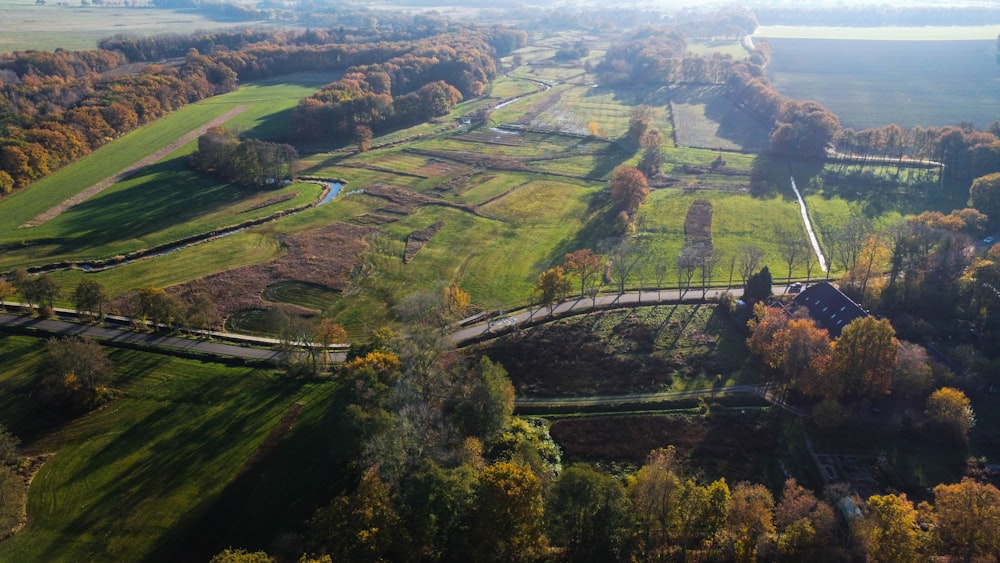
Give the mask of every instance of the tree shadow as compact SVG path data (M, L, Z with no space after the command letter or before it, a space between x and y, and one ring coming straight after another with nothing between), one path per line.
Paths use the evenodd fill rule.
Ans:
M67 210L59 219L62 231L73 234L59 240L61 246L56 253L70 253L115 242L140 239L154 233L184 224L237 203L248 196L249 191L208 176L201 175L189 169L185 157L179 157L142 168L131 174L128 181L134 184L124 189L106 191Z

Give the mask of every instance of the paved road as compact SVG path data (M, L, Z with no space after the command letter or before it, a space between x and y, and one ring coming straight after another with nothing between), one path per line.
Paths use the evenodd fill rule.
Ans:
M449 341L453 344L459 345L468 341L494 338L511 327L519 327L541 323L552 319L581 314L597 309L613 308L620 305L631 306L641 304L675 303L683 300L700 301L703 293L699 288L683 292L676 290L645 290L641 292L630 292L620 295L608 295L598 296L595 301L588 297L571 299L555 304L551 307L533 307L512 312L506 316L476 323L459 329L449 336ZM716 299L727 290L719 288L708 290L705 294L705 299ZM736 297L742 297L743 288L735 288L728 290ZM773 290L776 295L785 292L785 286L774 286Z
M132 343L147 346L180 350L200 353L217 356L241 358L250 360L273 361L277 362L284 359L284 352L268 349L253 348L202 340L195 340L145 332L137 332L125 329L75 323L54 319L49 319L0 313L0 325L35 330L51 334L84 336L97 340Z

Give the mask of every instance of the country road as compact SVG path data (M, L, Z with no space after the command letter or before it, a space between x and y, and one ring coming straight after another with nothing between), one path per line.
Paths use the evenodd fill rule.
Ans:
M236 358L274 363L282 362L286 357L283 351L267 348L256 348L206 340L199 340L146 332L139 332L128 329L77 323L55 319L44 319L36 317L0 313L0 326L58 335L87 337L95 340L116 343L124 343L212 356ZM332 361L343 361L345 357L344 353L331 354Z

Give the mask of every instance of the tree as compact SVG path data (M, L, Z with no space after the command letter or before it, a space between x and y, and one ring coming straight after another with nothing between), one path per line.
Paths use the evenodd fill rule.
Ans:
M61 339L50 339L47 343L47 375L43 383L47 389L49 398L58 399L67 399L75 408L92 408L102 405L110 396L110 391L106 385L113 375L114 367L103 348L95 342L75 337L68 337Z
M628 214L630 218L634 215L645 200L649 193L649 189L646 177L637 168L623 165L614 169L609 184L611 198L616 208Z
M785 348L783 340L783 336L789 326L789 318L781 308L767 306L762 302L756 302L753 309L755 315L746 323L751 334L747 341L750 352L761 359L767 366L773 369L779 369L785 361Z
M792 230L783 230L778 233L778 244L781 255L788 268L788 273L787 280L790 284L794 267L800 263L806 253L811 252L809 247L802 238L803 233Z
M72 300L75 307L79 312L86 314L92 319L103 317L103 309L104 305L107 301L107 297L103 285L96 280L84 278L77 286L73 293Z
M750 276L745 285L743 296L744 300L747 304L751 305L769 298L772 294L772 277L768 267L764 266L759 272Z
M142 319L151 321L154 330L158 329L160 324L171 325L180 315L182 309L179 300L175 297L167 293L164 289L152 286L145 286L137 290L137 301L138 311Z
M832 352L832 342L827 331L816 326L815 321L808 318L791 319L781 337L784 354L781 364L781 368L787 380L793 382L799 382L812 375L823 377Z
M670 542L671 519L675 511L676 499L681 486L681 481L677 473L679 465L675 449L671 446L652 451L649 455L645 464L635 475L629 484L628 491L638 523L638 538L640 554L650 559Z
M785 483L780 503L775 507L775 522L778 532L778 552L785 560L794 561L815 560L820 553L827 552L832 548L836 523L836 517L830 505L820 500L810 491L800 486L794 478L788 478Z
M968 432L975 424L975 416L969 399L961 390L949 387L944 387L933 392L928 399L925 412L928 424L939 429L947 437L959 440L964 443L968 441Z
M221 321L216 304L206 292L198 292L191 300L184 313L185 321L188 326L201 329L206 330L219 325Z
M898 345L894 330L888 320L868 316L856 319L844 327L833 350L830 365L831 374L842 381L844 394L853 397L875 397L887 395L892 389L892 376Z
M61 294L61 287L47 274L41 274L41 275L28 279L21 288L21 293L28 303L30 308L33 304L37 304L43 313L52 309L54 302Z
M16 468L20 463L22 459L18 449L20 441L17 437L8 431L6 427L0 424L0 466L8 466Z
M586 466L573 466L564 470L554 484L546 510L554 541L566 546L568 560L583 562L589 561L598 562L622 560L624 539L629 531L628 507L624 489L618 480Z
M344 327L328 318L322 318L316 332L316 338L323 348L325 364L329 362L329 347L333 344L346 344L348 341L348 334Z
M469 294L465 291L461 289L453 282L445 287L444 292L444 304L449 313L454 314L464 314L471 302Z
M757 269L764 256L764 250L755 245L744 245L740 247L739 260L739 272L744 286L746 286L750 277ZM771 293L768 290L768 295Z
M865 218L854 216L833 236L832 253L834 259L840 261L842 267L845 272L852 270L857 266L862 251L871 231L871 225Z
M635 241L627 238L622 240L611 254L609 262L617 282L619 295L624 294L626 283L628 278L644 256L643 246Z
M917 525L917 511L907 499L905 494L899 496L891 495L876 495L869 498L866 504L867 514L862 524L861 533L867 560L873 563L910 563L917 560L924 533Z
M630 114L629 127L625 136L626 142L630 144L632 148L637 148L641 145L641 141L646 135L649 129L650 124L655 114L655 110L651 106L643 104L633 108Z
M0 279L0 310L5 311L6 300L14 296L18 289L10 282L4 279Z
M362 153L368 151L371 147L373 136L371 128L365 125L357 125L354 129L354 141L357 147L357 151Z
M501 364L492 362L488 357L482 356L474 371L471 386L459 400L456 415L460 426L466 435L477 437L486 445L491 445L509 426L513 415L514 407L515 391L506 371Z
M776 532L773 519L774 501L770 491L762 485L743 482L736 485L727 504L725 521L718 533L719 542L731 555L733 560L743 563L755 562L759 556L766 559L773 548Z
M605 263L604 257L591 251L590 249L581 249L574 252L565 254L565 260L566 270L577 275L580 280L580 296L583 297L588 289L588 283L594 276L602 273L604 269Z
M265 551L249 552L243 549L236 549L228 548L212 557L209 563L273 563L274 559L270 557Z
M535 291L539 296L539 302L545 306L549 306L560 296L565 294L569 289L569 280L564 274L562 266L556 266L540 274L535 286Z
M993 485L980 483L966 477L959 483L951 485L941 484L934 488L935 508L934 519L935 529L945 552L964 562L995 560L1000 549L1000 491Z
M473 523L472 537L477 541L476 552L482 561L515 562L531 560L543 546L543 508L541 483L529 466L511 462L500 462L483 469L477 488L477 508Z
M990 221L995 224L1000 223L1000 172L999 172L980 177L975 179L971 186L969 204L981 212L988 216Z

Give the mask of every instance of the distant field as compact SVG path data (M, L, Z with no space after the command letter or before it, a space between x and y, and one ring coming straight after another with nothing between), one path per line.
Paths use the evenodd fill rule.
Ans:
M153 35L167 33L184 34L199 30L257 27L270 24L266 22L238 22L213 20L192 12L145 8L105 7L95 6L82 7L79 2L66 2L64 6L54 0L45 5L36 5L35 0L0 0L0 19L3 23L3 29L0 33L0 52L31 49L50 50L61 48L71 50L96 48L97 40L117 34Z
M774 55L767 71L772 84L782 95L793 98L817 100L839 117L843 126L858 129L895 123L903 127L952 125L967 121L983 127L1000 117L1000 67L994 35L992 40L964 41L893 41L814 39L773 39Z
M1000 33L1000 25L920 27L851 27L761 25L754 33L754 39L762 38L775 39L845 39L868 40L904 41L953 40L995 40Z

